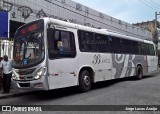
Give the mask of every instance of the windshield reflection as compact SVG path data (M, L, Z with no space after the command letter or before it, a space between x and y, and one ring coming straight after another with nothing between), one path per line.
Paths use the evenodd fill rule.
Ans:
M14 43L14 52L13 59L14 57L14 62L13 66L16 67L20 68L21 67L30 67L39 63L44 57L44 45L43 36L44 36L42 31L34 31L33 33L29 33L24 36L19 36L15 38Z

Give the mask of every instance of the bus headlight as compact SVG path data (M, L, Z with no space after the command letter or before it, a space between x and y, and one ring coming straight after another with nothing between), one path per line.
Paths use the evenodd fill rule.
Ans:
M18 80L16 75L13 73L12 74L12 79L14 80Z
M45 75L46 71L46 67L43 67L39 69L36 74L35 79L38 79L42 77L42 75Z

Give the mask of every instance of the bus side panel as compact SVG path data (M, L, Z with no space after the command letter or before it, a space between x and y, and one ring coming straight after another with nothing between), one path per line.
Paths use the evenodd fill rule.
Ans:
M146 56L148 64L148 72L152 72L157 70L158 68L158 64L157 66L158 61L157 63L157 57L155 56Z
M83 52L79 52L78 57L78 66L81 70L82 67L91 67L93 69L94 73L94 82L105 81L103 80L108 80L112 79L111 70L111 64L112 64L111 60L112 62L111 58L111 54L99 53L93 53Z
M137 55L121 54L113 54L112 57L113 68L112 69L112 75L113 79L121 78L125 77L134 76L136 75L136 68L138 64L142 66L143 68L143 72L147 72L145 57L141 55Z
M61 59L51 60L47 60L49 61L48 63L49 79L49 89L54 89L68 87L72 86L77 85L77 76L76 74L77 62L76 58L70 58L66 59Z

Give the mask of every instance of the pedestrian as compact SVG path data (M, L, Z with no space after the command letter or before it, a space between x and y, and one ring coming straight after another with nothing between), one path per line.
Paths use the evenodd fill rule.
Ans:
M2 89L2 71L0 67L0 89ZM3 59L4 58L0 57L0 64L1 66L1 62Z
M7 93L9 93L10 89L11 82L12 72L12 61L10 60L8 60L8 56L6 55L4 55L3 60L1 62L0 68L2 69L3 73L2 84L3 82L2 86L3 84L3 90L2 94Z

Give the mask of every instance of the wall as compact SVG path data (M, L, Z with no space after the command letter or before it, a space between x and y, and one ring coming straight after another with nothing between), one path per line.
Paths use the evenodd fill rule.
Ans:
M152 34L149 32L145 30L138 27L132 25L121 20L116 19L113 17L109 16L80 4L70 0L3 0L3 4L1 3L2 10L3 9L7 11L11 13L10 14L11 20L15 21L22 22L26 23L31 21L37 19L44 17L50 17L59 19L64 20L64 19L69 20L74 23L78 23L84 25L93 27L100 28L110 29L115 31L122 32L127 35L128 35L144 39L152 39Z

